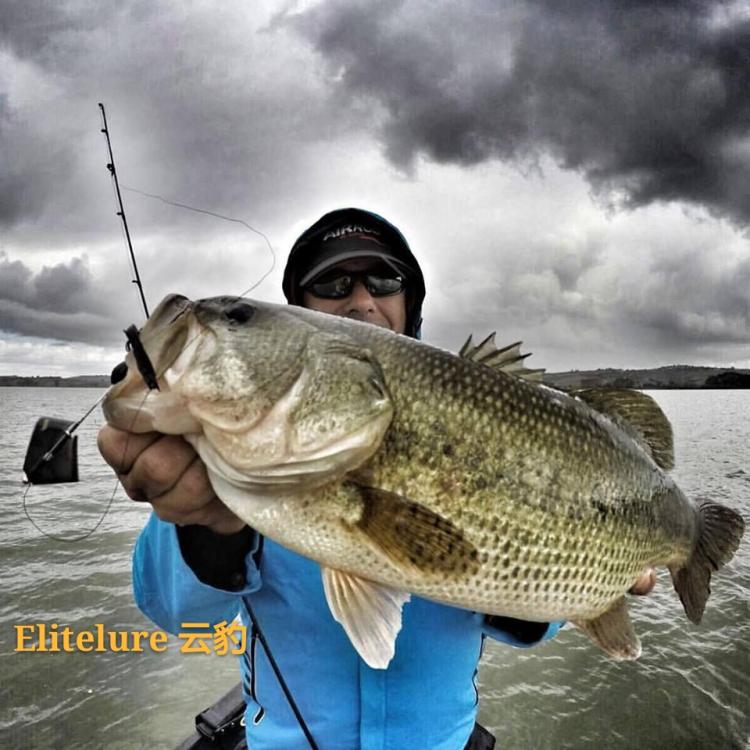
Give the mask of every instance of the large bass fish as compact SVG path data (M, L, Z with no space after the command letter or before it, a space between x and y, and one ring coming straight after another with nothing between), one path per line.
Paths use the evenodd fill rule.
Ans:
M589 391L574 397L374 326L299 308L226 297L195 301L174 294L164 299L140 333L140 343L154 368L159 390L149 390L131 352L126 377L110 389L103 405L108 423L122 429L184 435L203 459L216 494L237 515L264 535L320 563L328 604L365 662L384 669L392 657L403 605L410 593L476 611L538 621L571 620L612 657L630 659L638 657L641 646L629 620L624 594L648 566L667 565L689 619L699 623L708 597L711 574L732 558L745 526L735 511L707 500L694 505L667 474L672 465L671 427L652 399L634 391Z

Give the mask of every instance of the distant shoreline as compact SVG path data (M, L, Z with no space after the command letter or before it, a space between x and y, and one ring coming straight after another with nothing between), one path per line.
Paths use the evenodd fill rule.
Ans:
M111 384L110 377L102 375L85 375L81 376L64 377L52 376L0 376L0 387L79 387L108 388Z
M739 389L750 388L750 370L743 369L681 365L672 365L657 368L630 370L612 368L551 373L544 373L544 383L566 390L597 387L633 388L641 390L727 389ZM69 377L47 376L0 376L0 387L77 387L106 388L110 386L110 377L106 375L82 375Z

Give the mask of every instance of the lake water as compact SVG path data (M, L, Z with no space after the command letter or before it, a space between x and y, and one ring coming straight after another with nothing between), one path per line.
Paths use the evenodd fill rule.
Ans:
M154 630L153 625L134 607L130 579L130 554L148 511L126 499L96 451L95 437L101 418L98 409L79 430L81 484L32 488L27 497L27 513L49 535L74 537L94 527L115 492L111 507L98 530L78 544L57 541L37 531L24 514L21 468L28 438L38 415L79 418L101 393L93 389L44 389L0 388L2 430L0 460L0 677L0 745L4 748L86 748L171 750L191 729L193 716L238 680L233 656L180 654L180 641L173 639L166 653L15 653L15 625L54 622L84 631L101 622L108 630ZM730 565L713 579L713 591L701 626L693 626L686 618L665 570L652 596L629 599L632 616L643 643L643 656L635 663L618 663L607 658L573 627L565 628L556 639L532 650L513 649L488 641L480 670L480 720L496 733L500 749L559 748L746 750L750 747L750 535ZM724 502L750 517L750 391L653 391L675 429L678 484L691 496L703 495Z

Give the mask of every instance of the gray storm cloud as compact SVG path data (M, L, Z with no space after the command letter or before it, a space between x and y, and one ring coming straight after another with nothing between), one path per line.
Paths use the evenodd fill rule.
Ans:
M69 341L85 341L98 344L111 344L117 340L117 329L112 320L105 312L105 303L93 287L91 276L84 262L78 258L52 266L46 266L35 273L22 262L9 260L5 254L0 253L0 330L8 333Z
M662 341L672 345L739 344L750 344L750 299L747 293L750 282L750 260L746 259L729 265L716 263L715 253L704 251L678 252L655 259L636 285L631 278L621 285L617 301L626 321L656 333Z
M534 351L539 366L549 366L550 361L565 362L565 367L598 367L610 360L610 352L616 351L617 366L674 362L743 359L750 344L750 260L727 253L713 245L710 237L697 238L693 247L682 244L683 237L664 237L650 248L641 247L637 239L630 240L595 233L578 239L578 254L551 240L521 245L504 257L501 273L488 272L492 267L492 248L476 248L477 263L443 275L444 285L429 292L434 302L426 317L427 339L455 350L470 332L481 338L495 329L502 344L525 338L525 349Z
M747 245L736 230L750 220L750 15L746 3L600 0L440 3L424 0L338 1L297 4L271 0L251 5L172 0L87 3L46 0L0 0L0 250L0 328L17 335L119 345L123 327L141 317L124 257L97 102L105 102L121 184L247 221L285 244L323 211L350 200L383 212L416 238L414 250L430 271L425 330L431 341L455 348L470 331L480 335L498 326L500 340L535 337L534 348L573 365L585 349L591 363L621 361L620 340L652 360L746 359L749 326ZM149 303L174 290L199 297L247 288L267 268L267 250L257 239L227 232L232 225L123 190L127 215ZM609 213L608 226L588 231L601 206L637 208L673 201L680 207ZM93 262L54 263L85 252ZM600 203L591 213L587 185ZM705 217L703 208L732 221ZM722 246L730 232L740 243ZM470 250L457 261L456 245Z
M102 238L113 231L112 209L98 101L106 105L119 176L124 184L224 213L269 217L287 212L277 195L286 195L309 170L310 150L347 128L344 117L331 121L314 74L315 55L295 33L265 31L262 6L217 6L212 3L138 2L66 3L47 0L0 0L0 225L11 227L25 221L34 222L39 237ZM142 229L179 224L180 214L155 202L129 201L141 214L130 218Z
M308 160L316 144L367 132L378 134L390 162L408 173L420 158L471 166L497 158L533 170L547 154L564 168L583 174L601 200L615 206L637 207L654 202L680 201L699 205L746 225L750 216L750 19L737 3L688 0L661 3L602 0L448 3L437 6L427 0L388 0L378 3L330 0L298 13L280 12L267 24L264 14L193 3L188 12L176 3L59 3L46 0L1 0L0 49L46 76L54 90L33 105L0 74L0 136L7 147L0 156L0 221L8 225L51 208L83 231L106 226L101 205L89 200L89 212L71 197L96 195L104 181L96 101L110 101L121 176L140 187L210 207L237 210L252 205L279 212L267 196L289 193L301 175L324 166ZM62 174L73 191L50 199L52 185ZM310 45L328 68L327 78L318 75ZM156 209L147 219L153 225L170 219ZM54 103L55 121L49 122L49 104Z
M328 2L286 18L327 61L340 101L368 100L389 160L409 171L419 155L443 163L470 165L492 159L509 160L529 169L543 153L551 155L562 167L582 173L600 197L611 205L635 207L658 201L685 201L727 216L744 226L750 217L750 18L739 18L736 3L691 1L661 3L590 0L510 3L485 2L436 6L432 2L391 0L385 3Z

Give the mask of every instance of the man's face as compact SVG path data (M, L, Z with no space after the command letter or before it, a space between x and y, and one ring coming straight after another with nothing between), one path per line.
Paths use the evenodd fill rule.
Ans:
M368 322L391 330L398 333L404 333L406 324L406 297L404 291L388 296L374 296L368 291L361 278L357 278L351 292L347 297L332 299L319 297L305 289L303 297L303 306L310 309ZM325 276L329 276L333 270L360 272L382 268L383 264L379 259L359 258L345 261L326 271Z

